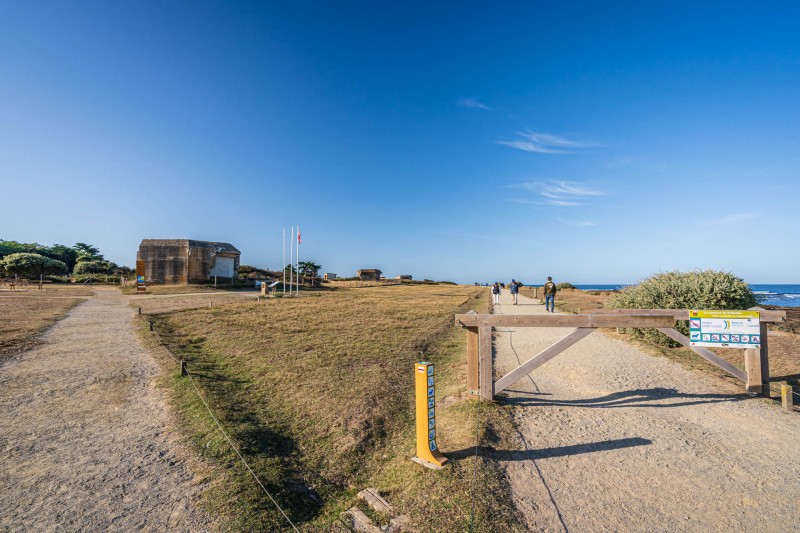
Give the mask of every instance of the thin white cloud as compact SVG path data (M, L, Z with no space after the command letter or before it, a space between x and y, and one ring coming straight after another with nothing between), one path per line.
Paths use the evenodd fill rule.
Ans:
M549 199L541 201L520 199L512 198L508 198L507 201L520 204L527 205L540 205L561 206L565 207L572 206L578 206L585 205L585 203L573 201L553 199Z
M538 194L535 199L523 198L509 200L517 203L563 207L571 207L587 205L588 200L592 197L603 196L605 192L590 187L582 183L569 181L541 181L527 182L510 185L509 187L532 192Z
M474 98L462 98L457 101L458 106L464 107L468 109L479 109L489 111L492 109L485 104Z
M572 227L596 227L598 224L594 222L590 221L566 220L568 219L558 218L557 220L563 224Z
M733 224L746 221L751 220L758 218L758 215L754 213L739 213L737 214L729 215L715 218L707 221L702 225L707 226L715 226Z
M560 154L569 153L569 152L562 150L558 150L541 146L535 143L524 141L497 141L497 144L507 146L528 152Z
M534 132L527 131L517 133L522 139L507 141L497 141L497 144L507 146L528 152L562 154L573 153L585 148L600 146L598 144L591 142L571 140L564 137L542 132Z

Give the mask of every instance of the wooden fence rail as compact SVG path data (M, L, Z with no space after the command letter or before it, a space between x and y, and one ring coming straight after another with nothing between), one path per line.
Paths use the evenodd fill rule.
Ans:
M599 328L655 328L717 366L744 382L747 391L769 396L769 364L767 338L767 323L785 321L785 311L770 311L754 308L761 312L761 349L745 349L745 371L741 370L705 348L691 346L688 338L674 329L675 320L689 320L689 310L662 310L612 309L592 310L586 314L572 315L500 315L471 313L454 315L456 324L467 330L467 389L472 394L477 394L482 400L492 400L494 396ZM514 327L564 327L577 329L495 381L492 354L492 328L497 326Z

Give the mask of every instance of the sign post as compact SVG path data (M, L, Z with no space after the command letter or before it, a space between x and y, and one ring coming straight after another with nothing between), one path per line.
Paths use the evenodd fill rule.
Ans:
M689 314L690 322L690 346L701 346L723 348L760 348L761 344L760 313L756 311L708 310L690 310Z
M435 376L433 363L427 362L417 362L415 366L416 412L416 455L412 460L424 466L434 469L441 469L448 459L439 452L436 439L435 390Z
M136 280L137 292L146 292L145 277L145 261L141 260L136 260Z

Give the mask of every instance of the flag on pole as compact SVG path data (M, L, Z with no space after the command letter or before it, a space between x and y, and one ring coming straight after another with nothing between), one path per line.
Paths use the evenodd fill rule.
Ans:
M302 244L302 240L300 232L298 226L298 235L297 233L298 241L298 245L301 244Z

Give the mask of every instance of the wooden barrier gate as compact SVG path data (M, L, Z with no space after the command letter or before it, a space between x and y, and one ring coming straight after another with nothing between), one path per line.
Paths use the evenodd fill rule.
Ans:
M769 364L767 334L767 323L785 321L786 311L771 311L758 308L752 308L760 312L761 349L745 349L745 371L741 370L705 348L691 346L688 338L673 328L675 320L689 320L689 310L663 309L648 310L626 309L596 309L586 314L572 315L502 315L469 313L455 315L455 323L467 329L467 385L469 393L478 395L483 400L492 400L494 396L599 328L655 328L702 357L745 383L747 392L760 393L769 398ZM565 327L577 329L494 382L493 375L492 340L492 328L497 326L514 327Z

